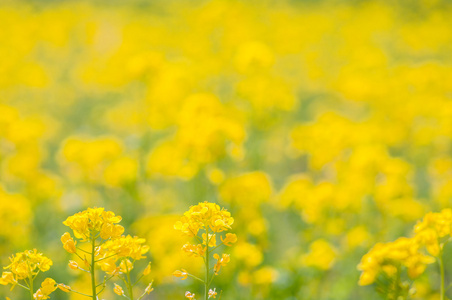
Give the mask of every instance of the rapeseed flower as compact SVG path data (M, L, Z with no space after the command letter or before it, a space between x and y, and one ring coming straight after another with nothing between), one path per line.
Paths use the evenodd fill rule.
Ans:
M230 260L229 254L222 253L221 258L218 254L213 252L221 245L230 246L237 241L237 235L230 233L225 233L223 238L223 232L230 230L234 220L229 212L215 203L202 202L195 206L191 206L188 211L184 213L180 220L175 223L174 228L187 236L195 238L200 244L194 245L187 243L181 249L190 256L203 258L205 266L205 276L204 280L196 276L189 273L185 269L173 271L173 276L179 277L184 281L187 277L191 277L203 283L205 288L205 299L211 298L213 295L209 288L216 274L217 276L222 266L226 266ZM212 268L210 264L211 255L217 261ZM187 292L186 297L190 299L194 298L194 294ZM221 244L217 245L217 237L220 236ZM214 271L211 273L211 268Z

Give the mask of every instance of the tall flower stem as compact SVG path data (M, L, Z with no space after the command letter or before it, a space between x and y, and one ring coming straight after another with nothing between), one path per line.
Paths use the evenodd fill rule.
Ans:
M34 283L33 273L31 268L30 263L31 262L27 261L27 265L29 274L29 285L30 299L33 300L34 300L34 296L33 294L34 288L34 286L33 281Z
M30 295L30 299L33 300L34 300L33 291L33 276L31 276L29 277L30 285L30 289L29 287Z
M440 281L441 279L440 286L440 300L444 300L445 298L445 280L444 267L442 251L441 251L438 257L438 262L440 270Z
M124 264L126 265L127 275L127 287L129 291L130 299L130 300L134 300L133 293L133 286L131 281L129 268L127 262Z
M93 300L97 300L97 293L95 275L95 244L96 238L95 240L95 235L93 235L92 240L91 262L91 274L92 292L92 298Z
M209 299L208 298L209 279L209 234L208 225L206 225L206 256L205 263L206 269L205 280L204 285L205 283L205 300Z

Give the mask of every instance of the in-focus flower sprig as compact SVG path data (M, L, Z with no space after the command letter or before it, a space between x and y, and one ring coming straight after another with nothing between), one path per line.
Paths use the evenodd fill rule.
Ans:
M101 269L111 276L109 278L116 276L124 282L127 290L127 295L119 284L115 284L114 292L118 295L131 300L135 300L133 291L133 287L144 277L150 274L151 270L151 263L149 262L138 278L134 281L132 280L131 273L135 266L136 261L147 258L143 255L149 251L149 246L144 245L146 239L129 236L122 236L117 239L109 241L103 244L100 250L104 258L100 260ZM150 282L142 294L136 299L140 300L146 295L153 291L152 282Z
M452 209L447 208L438 213L429 212L424 216L423 220L418 222L414 227L415 237L421 245L423 245L430 254L435 257L438 263L440 271L440 299L444 300L446 291L445 282L445 274L443 258L444 247L452 240Z
M63 284L57 284L55 280L51 278L46 278L42 283L40 288L35 293L34 288L34 283L39 273L48 271L53 264L52 260L40 253L35 249L17 253L10 257L10 264L4 268L9 270L2 273L2 277L0 279L0 284L5 285L11 284L11 290L13 290L15 286L19 286L29 291L30 299L33 300L50 299L49 295L58 288L66 292L71 288Z
M415 279L425 271L427 265L437 261L439 266L440 274L440 300L446 299L445 294L446 290L445 285L445 273L443 259L443 254L445 246L452 240L452 209L447 208L438 213L429 212L414 226L414 237L410 238L402 237L393 242L387 243L378 243L363 257L358 267L362 272L359 282L360 285L367 285L377 282L377 290L384 292L388 299L405 299L408 297L409 287L408 281L403 282L402 277L402 268L406 268L410 280ZM382 287L382 282L378 277L382 275L389 279L392 283L390 287ZM430 255L426 255L421 251L424 247Z
M204 202L191 207L180 220L175 223L174 228L180 231L185 235L195 238L198 244L186 243L181 249L188 255L194 257L202 257L205 265L205 277L202 279L194 275L189 273L184 269L175 271L172 276L179 277L183 280L190 277L202 282L205 288L205 299L216 298L216 289L210 289L214 277L218 275L222 266L226 266L230 259L229 254L224 253L220 255L213 252L221 246L230 246L237 241L237 236L232 233L221 234L229 230L234 221L229 211L214 203ZM184 295L189 299L194 299L195 295L188 291ZM211 262L211 258L216 259L216 263L212 267ZM219 236L221 243L217 244Z
M70 217L63 223L68 226L73 230L76 241L68 232L64 233L61 239L63 246L68 252L76 255L83 263L87 267L82 267L75 261L70 261L68 266L72 269L84 271L91 275L91 285L92 291L89 295L81 292L70 290L76 293L92 298L94 300L98 299L98 295L102 293L107 286L107 282L116 277L120 278L126 284L127 290L127 295L120 285L115 284L113 291L117 294L131 300L137 300L141 299L152 291L152 282L148 285L142 295L135 299L133 293L133 288L143 277L148 275L151 271L151 266L149 262L139 278L133 282L131 278L131 272L134 268L134 263L146 257L143 255L149 251L149 247L144 244L146 239L122 235L124 228L118 224L122 218L109 211L105 211L104 208L88 208L87 210L78 213ZM98 265L106 274L102 282L97 284L96 269ZM91 251L83 249L76 245L79 243L87 242L91 247Z
M75 241L68 232L64 233L61 239L65 250L76 255L83 262L87 269L81 268L76 261L70 261L69 266L73 269L78 269L86 272L91 275L91 293L87 294L72 290L71 291L91 298L97 300L100 293L102 293L106 286L106 281L112 278L105 279L101 284L96 284L96 267L105 257L101 251L102 245L110 241L120 238L125 229L122 226L117 224L123 219L119 216L116 216L113 212L104 210L104 208L90 208L67 218L63 224L71 228L76 239ZM83 242L90 244L90 251L81 248L76 245Z

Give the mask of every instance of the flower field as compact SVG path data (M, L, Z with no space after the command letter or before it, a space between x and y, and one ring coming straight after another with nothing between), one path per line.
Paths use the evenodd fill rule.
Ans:
M320 300L389 299L446 300L452 297L452 174L452 3L445 0L368 1L308 0L136 0L120 1L4 0L0 2L0 222L0 299L20 300L39 299L123 299Z

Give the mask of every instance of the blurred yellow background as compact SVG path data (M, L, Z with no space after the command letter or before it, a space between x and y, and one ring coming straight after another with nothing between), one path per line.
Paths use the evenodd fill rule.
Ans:
M49 276L83 290L87 278L67 268L67 255L59 240L65 229L62 222L71 214L97 205L116 212L129 232L145 237L150 248L155 290L148 299L182 299L186 289L199 293L197 283L172 279L174 269L197 267L179 250L186 240L172 226L189 205L211 200L229 209L236 220L233 229L240 240L231 250L231 262L217 282L217 290L223 290L222 299L379 299L371 287L358 287L357 263L375 242L386 242L411 231L413 224L427 212L450 206L452 197L452 3L432 0L410 1L244 1L232 0L192 1L0 1L0 254L2 267L8 264L9 254L36 247L55 261ZM417 282L418 300L434 296L437 288L426 274ZM55 291L51 299L80 299L84 297ZM14 294L1 287L0 296L21 300L18 289ZM111 290L103 298L116 299Z

